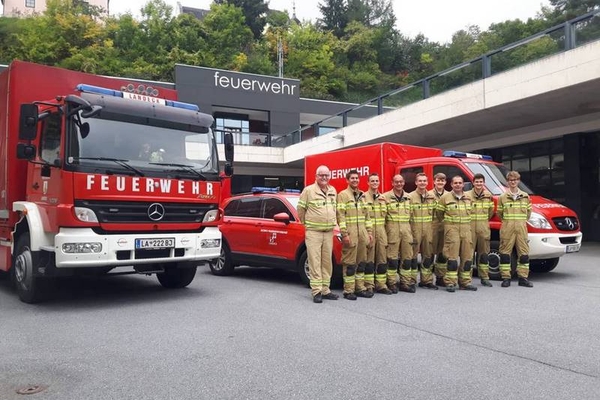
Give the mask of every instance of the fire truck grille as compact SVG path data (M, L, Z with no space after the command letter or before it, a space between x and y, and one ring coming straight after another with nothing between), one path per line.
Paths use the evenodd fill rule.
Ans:
M575 217L557 217L552 219L554 223L557 228L558 229L562 231L575 231L579 230L579 222L577 218Z
M76 207L85 207L94 211L100 223L196 223L201 222L208 211L216 209L218 205L212 204L172 203L128 202L91 201L84 200L75 202Z

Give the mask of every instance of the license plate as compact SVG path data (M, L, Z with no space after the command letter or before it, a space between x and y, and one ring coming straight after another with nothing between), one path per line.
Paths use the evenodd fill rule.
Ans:
M135 249L156 249L171 248L175 247L175 238L153 238L149 239L135 239Z
M567 245L566 248L566 253L571 253L580 251L581 244L575 244L573 245Z

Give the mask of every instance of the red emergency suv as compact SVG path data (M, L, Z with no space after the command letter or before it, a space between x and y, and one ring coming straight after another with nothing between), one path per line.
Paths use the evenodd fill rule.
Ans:
M232 274L236 266L267 267L297 271L304 284L309 285L307 254L304 240L305 230L298 217L297 208L300 195L297 191L278 191L272 188L253 188L252 193L232 196L223 202L224 215L220 227L223 239L220 258L208 263L213 274L223 276ZM342 246L338 230L333 238L333 252L334 276L341 276L340 267Z

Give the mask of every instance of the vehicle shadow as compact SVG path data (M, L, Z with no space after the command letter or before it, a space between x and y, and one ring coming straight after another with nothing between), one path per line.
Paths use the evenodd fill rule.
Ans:
M263 268L259 267L237 266L232 275L224 277L218 277L219 279L246 280L257 280L272 283L294 285L298 287L303 287L303 284L297 272L288 270L270 268L266 267ZM213 275L207 267L205 270L201 269L197 270L199 274L204 274Z
M150 277L135 275L125 275L113 276L109 275L102 277L72 277L53 280L48 281L43 301L33 306L54 311L59 311L65 308L72 309L76 308L95 309L132 306L143 303L178 301L186 298L191 299L201 297L204 293L197 287L192 286L181 289L166 289L161 286L154 276ZM15 298L18 302L18 295L9 280L1 280L0 285L0 294Z

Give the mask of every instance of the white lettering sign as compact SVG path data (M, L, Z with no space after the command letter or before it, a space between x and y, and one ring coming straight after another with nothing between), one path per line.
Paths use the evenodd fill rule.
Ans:
M290 84L283 80L279 82L262 81L262 80L234 77L220 75L222 72L216 71L214 75L214 83L215 87L238 89L246 91L255 91L294 96L298 93L298 84Z
M346 179L346 175L349 171L354 170L358 171L359 176L367 176L370 174L368 165L364 165L366 166L356 167L351 167L343 169L337 169L331 170L331 179Z

